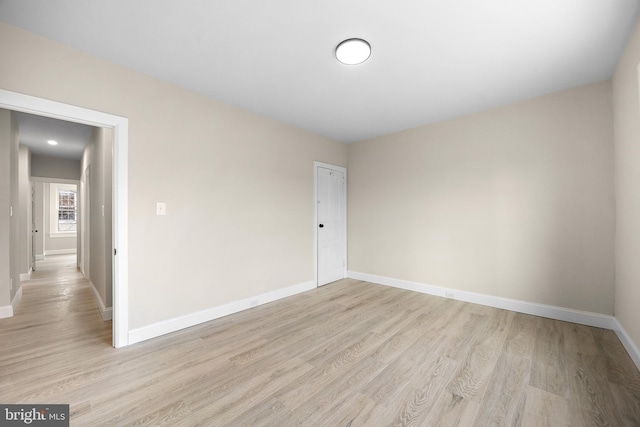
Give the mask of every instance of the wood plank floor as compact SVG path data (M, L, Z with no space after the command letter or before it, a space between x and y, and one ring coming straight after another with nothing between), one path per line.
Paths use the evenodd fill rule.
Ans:
M0 320L0 403L70 403L73 426L140 426L145 425L200 426L298 425L315 426L640 426L640 374L613 332L395 289L349 279L159 338L120 349L111 348L111 323L102 321L86 281L75 268L75 257L63 256L41 262L31 281L23 283L23 298L14 317Z

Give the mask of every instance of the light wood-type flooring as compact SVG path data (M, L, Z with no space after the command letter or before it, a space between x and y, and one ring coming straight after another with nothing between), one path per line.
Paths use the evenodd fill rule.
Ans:
M307 426L640 426L640 374L613 332L440 298L353 280L346 280L178 332L120 349L111 348L111 323L102 321L86 280L76 271L74 258L66 256L42 261L30 281L23 283L24 295L14 318L0 319L0 403L70 403L72 426L143 425L196 426L302 425Z

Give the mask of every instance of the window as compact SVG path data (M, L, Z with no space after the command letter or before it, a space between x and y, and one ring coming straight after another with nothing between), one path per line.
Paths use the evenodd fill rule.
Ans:
M77 228L77 194L75 191L59 189L58 194L58 217L57 232L76 232Z
M50 183L50 188L49 211L50 211L49 232L50 237L54 238L59 237L71 237L76 235L78 218L78 201L77 186L74 184Z

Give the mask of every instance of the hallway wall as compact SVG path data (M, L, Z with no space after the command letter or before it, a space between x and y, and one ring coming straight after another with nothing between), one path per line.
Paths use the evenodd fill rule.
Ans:
M18 219L19 197L18 172L19 156L18 127L16 119L11 111L0 109L0 212L15 212L15 215L0 215L0 318L13 316L13 309L11 305L19 291L20 285L19 242L19 223Z
M31 176L38 177L59 179L80 180L81 168L80 161L71 159L61 158L32 154Z
M31 153L29 147L19 144L19 162L18 166L19 182L19 209L18 213L19 229L18 241L19 243L19 251L18 255L19 261L19 272L23 277L27 276L31 272L32 254L32 213L31 190L31 184L30 180L31 174Z
M84 151L81 162L81 168L83 172L89 169L90 173L90 248L82 248L81 251L90 250L90 257L89 279L95 288L101 299L104 306L108 308L112 306L112 255L113 251L112 236L112 163L113 130L109 129L95 128L91 135L91 139Z
M640 98L639 90L640 38L640 22L636 27L616 70L613 81L615 156L616 165L615 176L616 200L616 276L615 315L630 336L638 350L636 363L640 368L640 311L637 306L640 301L640 263L637 258L640 253L640 172Z

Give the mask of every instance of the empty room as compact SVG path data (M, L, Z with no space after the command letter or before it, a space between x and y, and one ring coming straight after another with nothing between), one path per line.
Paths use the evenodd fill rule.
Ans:
M544 0L536 2L334 1L306 2L0 0L0 425L141 426L289 426L640 426L640 159L640 0Z

